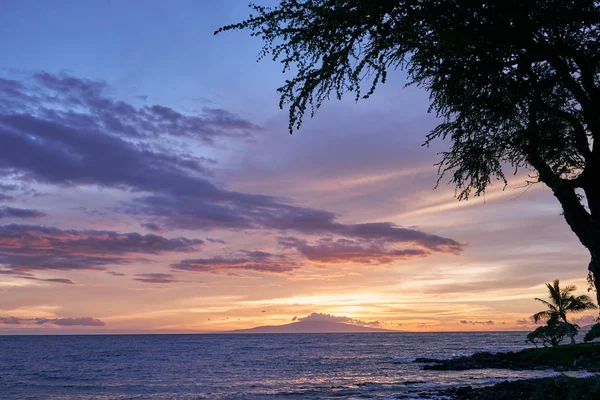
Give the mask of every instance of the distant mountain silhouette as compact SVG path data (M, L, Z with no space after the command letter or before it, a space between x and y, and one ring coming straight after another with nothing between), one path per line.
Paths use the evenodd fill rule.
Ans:
M345 332L349 333L368 332L399 332L392 330L354 325L345 323L330 321L299 321L288 324L276 326L263 326L247 329L229 331L226 333L338 333Z

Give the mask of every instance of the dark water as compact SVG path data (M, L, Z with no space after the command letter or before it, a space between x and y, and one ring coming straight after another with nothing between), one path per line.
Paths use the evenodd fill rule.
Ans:
M234 335L117 335L95 336L0 336L0 398L5 399L351 399L435 398L432 394L435 389L457 385L485 385L508 379L553 375L554 371L530 371L486 370L450 372L421 370L420 365L412 362L415 357L450 357L484 350L495 351L524 348L525 333L504 332L500 333L372 333L350 334L278 334Z

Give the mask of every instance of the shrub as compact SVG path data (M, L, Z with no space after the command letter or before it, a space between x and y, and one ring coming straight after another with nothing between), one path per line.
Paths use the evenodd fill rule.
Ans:
M559 320L557 315L552 315L545 326L538 327L532 332L527 335L526 342L533 343L537 348L539 343L545 347L549 345L556 346L567 336L576 336L579 326L572 324L563 322Z
M595 323L591 328L589 332L585 335L584 340L585 342L589 342L594 340L595 339L600 338L600 323Z

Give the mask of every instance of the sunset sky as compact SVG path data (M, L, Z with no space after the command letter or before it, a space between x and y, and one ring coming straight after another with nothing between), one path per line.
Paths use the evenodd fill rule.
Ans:
M526 189L527 170L513 176L506 190L499 181L484 197L459 203L445 178L436 190L438 152L449 143L421 146L427 132L437 124L435 116L427 113L428 93L413 87L405 88L405 74L398 72L367 101L329 101L291 137L287 131L287 111L279 109L276 89L285 81L279 64L268 59L255 62L262 42L246 33L212 34L220 26L241 20L250 14L245 1L44 1L3 1L0 5L0 182L0 333L45 332L188 332L219 331L289 323L312 313L324 313L383 328L414 331L531 329L530 315L542 308L532 298L546 296L545 282L558 278L585 293L588 255L564 221L550 190L538 184ZM585 325L592 322L592 312L575 321Z

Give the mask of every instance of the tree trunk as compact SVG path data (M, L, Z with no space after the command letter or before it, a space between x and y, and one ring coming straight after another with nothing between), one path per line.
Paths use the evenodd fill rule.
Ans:
M597 304L600 305L600 266L593 254L595 253L590 250L591 256L592 254L591 260L588 266L588 269L590 274L589 276L590 284L594 286L596 294ZM600 251L597 251L596 254L600 254Z
M549 187L562 206L564 218L583 246L587 248L591 257L588 267L590 274L590 282L595 289L598 305L600 305L600 167L598 162L589 165L582 177L582 188L585 194L588 209L582 203L582 199L575 190L575 186L569 182L560 178L552 172L548 165L536 156L530 156L529 161L538 171L540 180Z
M576 344L575 338L575 331L570 329L567 331L569 332L568 334L570 338L571 342L572 345ZM563 321L567 324L567 328L569 328L569 324L565 315L563 318Z
M594 152L588 160L588 164L580 177L580 182L576 185L571 181L562 178L554 172L547 162L541 158L537 149L536 140L532 137L532 142L528 150L527 158L529 162L539 173L539 180L549 187L561 205L566 222L578 238L583 246L587 248L591 256L591 261L587 268L591 273L591 281L595 287L597 300L600 306L600 162L595 161L598 157ZM588 209L582 204L582 198L576 191L577 187L582 188L585 193Z
M600 175L600 164L596 161L598 157L594 157L594 160L590 162L588 168L587 181L583 189L585 193L590 217L590 223L589 238L585 244L590 253L591 259L588 268L590 275L590 282L595 287L596 291L597 304L600 305Z
M596 292L597 304L600 305L600 174L584 187L589 211L581 204L581 200L573 188L561 182L540 179L552 189L555 196L559 201L562 207L565 219L571 229L576 235L584 247L588 249L591 261L588 266L588 270L590 273L590 282L594 287Z

